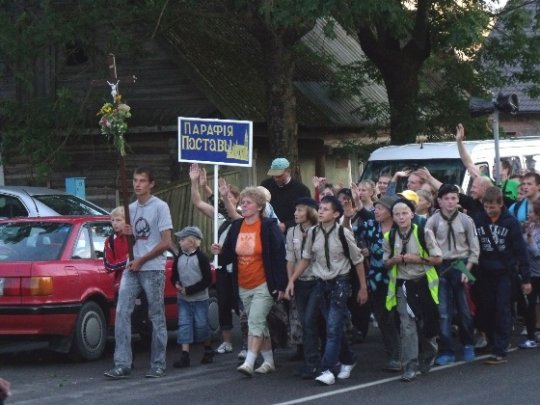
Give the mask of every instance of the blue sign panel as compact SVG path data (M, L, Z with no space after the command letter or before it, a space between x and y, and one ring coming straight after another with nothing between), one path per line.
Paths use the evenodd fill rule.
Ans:
M251 121L224 120L178 117L178 162L187 162L252 167L252 140L253 134Z

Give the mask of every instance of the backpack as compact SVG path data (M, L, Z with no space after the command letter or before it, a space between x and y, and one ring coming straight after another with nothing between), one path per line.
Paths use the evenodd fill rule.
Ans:
M338 224L336 224L338 227L338 236L341 242L344 253L344 254L349 260L351 266L351 270L357 271L356 270L355 266L353 263L351 258L350 257L350 252L348 244L345 236L344 227ZM313 227L312 236L312 245L314 243L318 226Z

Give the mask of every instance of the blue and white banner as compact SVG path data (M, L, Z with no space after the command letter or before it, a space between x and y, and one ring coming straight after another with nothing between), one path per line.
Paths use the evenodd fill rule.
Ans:
M178 161L207 164L252 167L252 151L253 125L251 121L225 120L179 117L178 122Z

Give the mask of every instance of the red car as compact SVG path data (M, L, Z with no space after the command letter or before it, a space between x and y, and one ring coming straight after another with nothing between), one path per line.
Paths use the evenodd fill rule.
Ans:
M104 241L113 231L108 216L61 216L57 217L23 218L0 221L0 339L9 340L47 341L50 349L90 360L99 358L104 350L108 335L114 328L115 300L116 292L113 283L113 274L105 271L103 260ZM167 280L165 290L166 320L169 329L175 329L177 324L176 291L169 281L172 264L172 257L167 262ZM134 332L149 333L144 321L133 320ZM211 302L212 313L218 313L214 298ZM216 324L215 315L211 315L211 323ZM140 314L145 318L145 311L135 310Z

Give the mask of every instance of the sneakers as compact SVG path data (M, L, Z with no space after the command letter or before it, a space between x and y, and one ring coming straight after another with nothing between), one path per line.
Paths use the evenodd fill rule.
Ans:
M471 362L475 360L475 351L473 346L467 345L463 347L463 358L465 362Z
M329 370L325 370L317 377L314 379L319 383L325 385L331 385L335 384L335 377L333 373Z
M265 361L261 364L261 366L254 370L255 373L262 374L267 374L273 371L275 371L275 366Z
M160 378L166 376L165 368L157 367L156 368L152 368L146 373L145 377L148 378Z
M341 364L340 369L340 371L337 376L338 379L346 379L350 378L351 372L356 365L356 363L350 364L352 365Z
M525 341L520 344L519 343L519 348L524 349L533 349L538 347L538 344L533 340L525 340Z
M111 369L104 372L104 376L105 376L112 379L124 379L129 377L131 373L131 369L130 368L120 367L115 367Z
M480 334L477 338L475 344L474 343L474 348L479 349L485 348L488 344L486 337L482 334Z
M233 350L232 344L227 342L224 342L216 349L216 353L221 354L231 353Z
M484 364L491 365L497 365L507 363L507 359L506 358L501 356L494 355L490 357L484 362Z
M243 374L248 377L252 377L254 372L253 367L252 367L245 363L243 363L243 364L238 367L237 366L237 371Z
M246 359L247 355L247 349L243 348L238 354L238 359L243 361L244 360Z
M413 381L416 377L416 370L415 370L411 368L407 368L404 372L401 377L401 381L405 382L409 382Z
M435 364L440 366L444 366L455 362L455 356L453 355L443 354L436 357Z
M174 362L173 365L174 368L186 368L190 366L190 357L189 352L185 351L182 351L181 355L179 360Z

